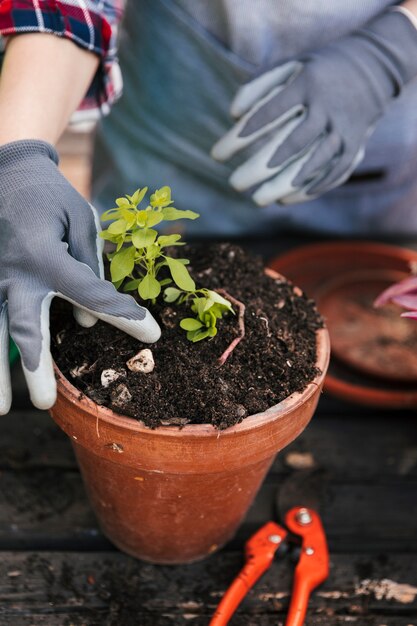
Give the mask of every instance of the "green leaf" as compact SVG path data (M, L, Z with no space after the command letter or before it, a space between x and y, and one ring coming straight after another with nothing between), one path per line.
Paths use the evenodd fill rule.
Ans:
M203 308L203 312L207 312L215 303L214 302L211 298L208 297L205 299L206 301Z
M121 280L114 282L113 283L113 284L116 289L120 289L119 288L122 284L124 280L125 279L121 279Z
M188 291L193 291L196 289L194 280L191 277L186 267L182 263L175 259L166 256L166 262L170 270L173 279L176 285L181 289Z
M154 243L157 236L157 231L152 229L144 229L142 230L138 230L132 234L132 241L133 245L137 248L142 248L150 246Z
M163 219L169 221L173 221L179 219L191 219L193 220L199 217L200 215L190 210L179 210L173 207L167 207L162 210Z
M141 203L141 202L145 196L148 190L148 187L145 187L141 189L140 188L135 191L131 197L131 200L132 204L136 205L136 206Z
M157 211L151 211L147 212L147 219L146 223L148 227L154 226L161 222L164 219L162 213Z
M120 209L120 213L122 217L126 222L127 224L127 228L130 229L136 221L136 211L131 209Z
M145 210L141 210L137 212L136 217L136 222L138 226L142 227L154 225L148 223L148 212Z
M129 247L123 248L113 256L110 266L112 282L116 282L123 279L133 271L136 249L132 246Z
M108 232L114 235L118 235L123 233L126 232L127 228L127 224L126 220L122 219L120 219L110 224L108 228Z
M125 236L121 235L116 238L117 243L116 252L119 252L123 246L124 242L124 237Z
M182 258L177 258L176 260L184 265L189 265L190 261L188 259Z
M208 331L207 329L202 329L200 330L187 332L187 339L191 340L193 342L197 342L202 340L209 336Z
M168 185L156 190L151 196L150 199L150 203L152 207L165 207L172 203L171 196L171 189Z
M101 238L110 241L116 241L118 236L110 233L106 230L99 232L100 239Z
M164 286L172 283L172 279L170 278L166 278L161 280L158 279L161 286L162 287Z
M174 235L163 235L159 236L158 241L158 243L161 247L174 245L177 242L181 239L181 235L177 234L172 234Z
M181 294L182 293L180 290L173 287L170 287L165 289L164 294L164 298L165 302L170 303L175 302Z
M140 297L145 300L149 299L153 299L157 297L161 291L161 287L157 279L156 279L148 273L141 281L139 285L138 290Z
M193 299L193 302L191 308L198 316L201 319L203 319L204 313L204 309L206 302L206 298L201 298L197 297Z
M207 293L211 300L221 305L222 305L232 312L233 312L232 306L230 302L226 299L216 292L212 290L207 290Z
M130 202L127 198L123 197L116 199L116 203L118 207L123 208L121 207L125 208L130 207L131 203Z
M159 256L160 256L160 251L159 247L155 244L152 244L146 248L145 251L145 255L146 259L150 260L155 259Z
M220 319L222 318L224 313L229 312L229 309L215 302L209 310L209 314L210 312L216 318Z
M206 312L205 312L203 317L204 323L208 328L211 327L215 327L216 325L216 316L213 311L210 309Z
M124 291L129 292L129 291L133 291L137 289L141 279L134 279L130 281L124 286Z
M188 331L195 331L200 329L203 325L200 321L194 318L183 318L180 323L180 327Z
M113 218L114 220L115 215L119 213L119 208L111 208L113 209L106 210L106 211L102 213L101 218L102 221L106 221Z

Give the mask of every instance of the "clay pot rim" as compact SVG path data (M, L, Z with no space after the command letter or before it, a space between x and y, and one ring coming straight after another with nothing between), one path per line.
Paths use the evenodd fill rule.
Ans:
M366 386L362 387L336 377L331 373L326 376L324 384L324 390L348 402L359 402L364 405L385 409L398 408L396 409L407 408L412 408L417 406L417 389L409 390L386 390L374 387Z
M316 376L303 392L295 392L278 404L272 406L265 411L245 418L239 424L220 431L210 424L189 424L182 427L176 426L159 426L155 429L151 429L142 422L133 418L119 414L106 407L98 405L72 385L64 376L54 362L54 367L58 386L62 387L70 402L79 406L85 411L95 416L99 415L100 420L122 429L164 436L176 436L180 433L189 436L213 436L221 433L222 437L229 434L242 433L258 427L271 419L280 419L310 399L323 381L328 365L330 353L330 342L327 329L323 328L317 331L317 360L316 365L320 370L320 374Z
M246 432L258 427L272 419L280 419L285 415L293 411L311 398L323 382L328 368L330 356L330 340L327 328L323 327L316 332L316 346L317 354L316 365L321 372L308 385L302 392L295 392L278 404L274 405L263 412L248 416L241 422L224 430L220 431L210 424L189 424L182 427L176 426L159 426L155 429L151 429L142 422L133 418L119 414L108 408L97 404L85 395L68 381L54 362L54 367L58 388L63 389L62 393L74 404L95 417L99 415L100 420L119 428L140 433L152 434L167 437L178 436L179 432L183 435L200 437L222 436ZM265 268L265 273L274 279L287 280L282 275L270 268Z
M359 239L352 239L343 241L319 242L311 243L299 246L277 257L273 258L268 261L273 266L275 261L283 264L284 267L288 265L291 267L294 263L299 263L305 261L311 261L312 255L321 257L325 254L332 254L333 252L337 254L349 252L350 253L359 252L370 253L377 256L394 256L399 260L403 260L406 262L417 260L417 251L391 244Z

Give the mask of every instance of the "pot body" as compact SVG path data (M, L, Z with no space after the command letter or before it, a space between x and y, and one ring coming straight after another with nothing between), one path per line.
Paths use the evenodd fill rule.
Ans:
M80 465L89 497L104 533L121 550L136 557L155 563L183 563L198 560L217 550L233 536L259 488L273 458L264 459L254 464L236 469L212 473L190 474L155 471L125 466L93 455L83 447L75 445L76 456Z
M118 415L83 396L56 370L58 390L57 402L51 410L52 417L71 439L91 502L103 531L116 546L135 557L156 563L185 563L201 559L221 547L233 536L251 504L276 454L298 436L310 421L317 404L329 360L329 340L327 330L317 332L317 365L321 372L302 393L295 393L284 401L262 413L246 418L237 425L220 432L210 425L188 425L184 427L162 427L152 430L135 420Z

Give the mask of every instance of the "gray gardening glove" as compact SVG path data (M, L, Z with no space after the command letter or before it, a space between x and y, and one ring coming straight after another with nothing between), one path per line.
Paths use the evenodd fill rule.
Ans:
M271 70L245 85L239 90L231 108L232 115L241 119L213 148L211 156L220 161L227 160L244 148L251 146L253 155L232 173L230 184L241 192L261 183L252 197L258 205L264 206L276 201L286 204L312 199L343 183L347 179L363 157L367 139L392 99L398 96L406 84L417 76L417 22L409 12L397 7L388 10L359 30L324 48ZM262 146L254 145L260 139Z
M8 330L20 350L23 367L33 404L40 409L50 408L55 402L56 388L50 351L49 310L52 299L56 294L76 305L75 316L79 323L86 327L92 326L98 317L144 342L154 342L161 336L159 327L149 312L138 305L131 296L118 293L111 283L103 280L102 253L102 240L98 237L99 219L93 207L70 185L57 168L58 156L54 148L43 141L25 140L8 144L0 148L0 414L8 413L11 402L11 391L8 361Z

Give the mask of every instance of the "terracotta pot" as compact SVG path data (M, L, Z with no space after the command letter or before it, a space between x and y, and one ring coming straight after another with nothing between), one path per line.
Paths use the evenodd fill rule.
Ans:
M135 557L155 563L173 564L191 562L209 555L231 539L245 515L277 453L297 437L309 422L317 405L329 360L329 340L327 330L317 332L317 365L322 373L301 393L295 393L284 401L262 413L245 418L242 423L219 432L212 425L188 425L184 427L162 427L152 430L137 421L97 405L78 391L56 370L59 398L51 411L52 417L71 439L90 500L103 531L116 546Z

